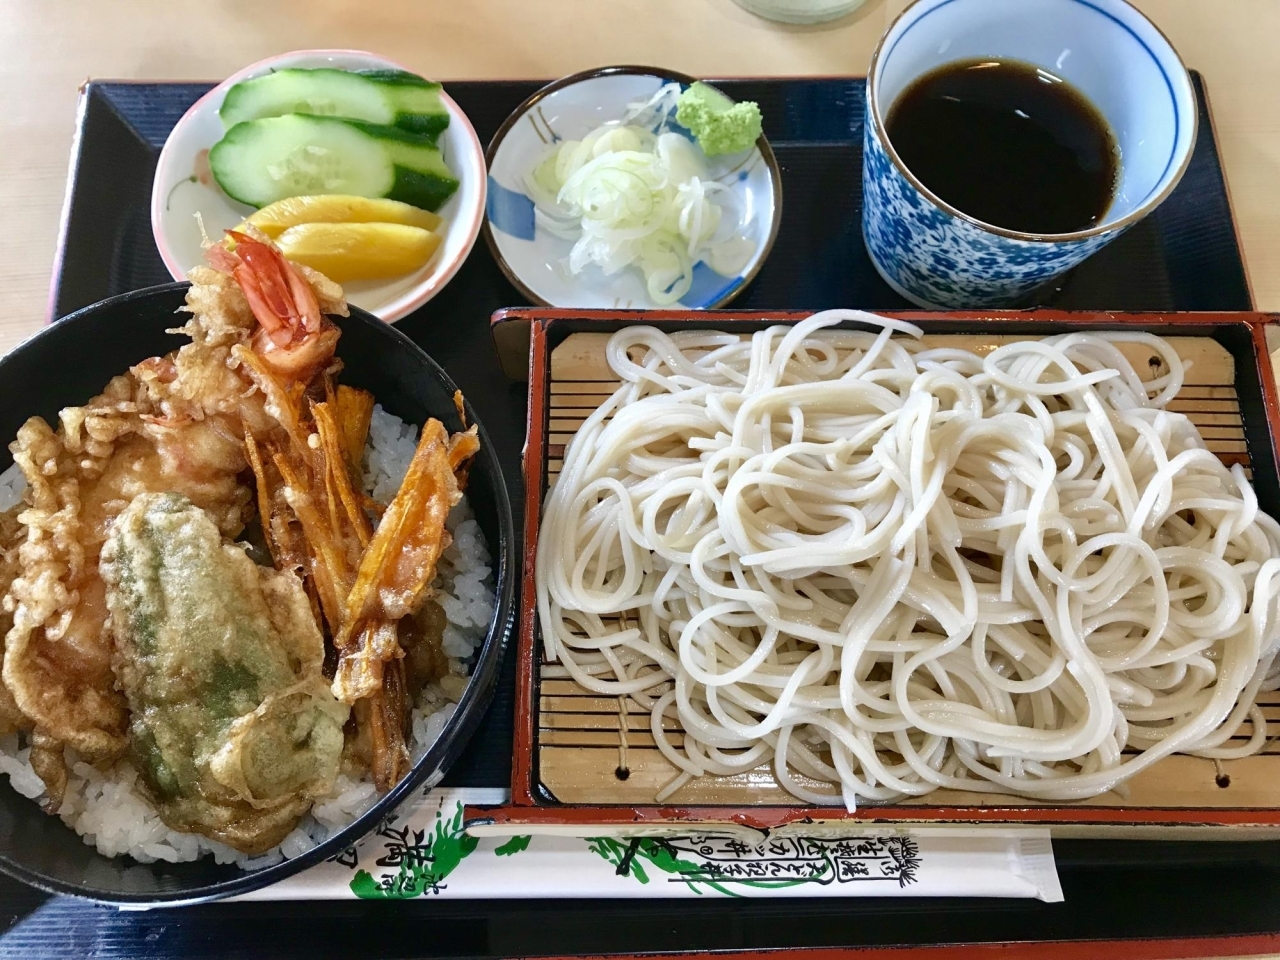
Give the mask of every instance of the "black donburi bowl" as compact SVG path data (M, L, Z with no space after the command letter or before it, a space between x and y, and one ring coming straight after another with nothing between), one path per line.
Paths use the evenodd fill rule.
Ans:
M343 850L374 829L400 803L439 782L473 734L490 701L514 618L515 547L510 505L498 461L481 424L481 449L470 472L468 496L494 558L497 604L463 698L441 736L398 785L355 822L305 854L253 873L207 858L180 864L140 864L127 857L105 858L54 815L50 816L0 780L0 870L44 890L118 904L155 905L194 903L246 893L296 873ZM86 402L103 389L111 377L146 358L167 353L188 341L165 331L185 321L174 313L183 304L187 283L175 283L121 295L77 311L35 335L0 360L0 437L6 445L26 419L37 414L54 424L59 409ZM337 351L345 366L339 381L370 390L387 411L415 424L436 417L452 432L463 428L452 399L456 387L445 372L405 335L366 312L353 308L351 317L337 321L343 333ZM0 470L12 462L6 453L0 456ZM467 406L468 423L477 422Z

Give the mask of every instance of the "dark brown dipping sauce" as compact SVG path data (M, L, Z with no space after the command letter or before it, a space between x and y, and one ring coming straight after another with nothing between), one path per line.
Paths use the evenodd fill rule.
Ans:
M886 134L904 165L937 197L971 217L991 225L1034 234L1065 234L1098 225L1111 205L1119 174L1118 144L1106 119L1078 90L1047 72L1018 60L962 60L941 67L919 78L899 96L888 114Z

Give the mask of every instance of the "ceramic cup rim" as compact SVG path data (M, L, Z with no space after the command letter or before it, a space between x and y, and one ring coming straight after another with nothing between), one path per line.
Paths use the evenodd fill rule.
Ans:
M941 198L927 187L907 168L889 138L878 102L877 83L880 61L889 40L907 16L919 6L928 3L941 4L936 0L912 0L894 19L881 36L872 54L867 75L867 95L870 118L874 133L896 170L928 201L946 213L986 233L1029 243L1054 244L1068 243L1122 230L1147 216L1169 196L1177 186L1189 165L1198 137L1199 115L1196 107L1194 87L1184 61L1165 33L1153 22L1127 0L1112 0L1125 7L1137 18L1150 26L1178 68L1178 77L1183 78L1191 92L1190 133L1176 167L1161 190L1150 195L1138 206L1122 217L1081 230L1054 234L1019 231L989 223L964 212ZM963 0L970 3L982 0Z

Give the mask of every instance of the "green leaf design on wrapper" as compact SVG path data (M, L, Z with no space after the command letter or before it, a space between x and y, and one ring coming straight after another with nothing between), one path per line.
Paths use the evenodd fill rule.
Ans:
M602 857L617 868L616 873L621 876L631 876L642 883L649 883L649 878L640 861L646 861L664 873L677 875L698 872L696 863L676 857L668 845L650 838L639 838L627 841L611 838L593 838L588 840L588 849ZM707 886L726 895L737 896L734 892L714 882L708 882ZM688 886L696 893L702 893L697 882L688 882Z
M649 883L649 878L641 864L642 860L666 875L670 875L673 882L684 882L694 893L703 894L702 887L729 896L743 896L728 885L707 877L705 867L693 861L679 857L673 845L660 838L636 838L629 840L610 838L590 838L588 842L588 849L616 867L619 876L631 876L642 883ZM766 881L735 879L726 882L738 886L759 889L776 889L801 885L805 880L788 880Z
M440 894L446 887L443 880L478 846L478 839L467 835L463 829L463 804L457 803L454 816L446 820L442 811L437 811L434 832L430 834L407 827L396 829L386 825L377 834L386 840L386 854L376 861L377 865L398 867L398 872L375 879L368 871L358 870L350 884L351 892L360 899L412 899L429 893Z
M529 847L532 837L531 835L519 835L513 837L498 847L494 851L497 856L510 856L523 851Z
M663 838L595 838L588 840L588 849L614 866L618 876L632 876L641 883L650 883L650 870L666 874L668 883L682 883L696 893L712 891L729 896L741 896L747 890L775 890L811 884L825 886L866 881L892 883L902 888L916 881L920 865L919 846L907 836L836 838L777 837L753 844L731 836L690 836ZM687 852L697 859L684 857Z

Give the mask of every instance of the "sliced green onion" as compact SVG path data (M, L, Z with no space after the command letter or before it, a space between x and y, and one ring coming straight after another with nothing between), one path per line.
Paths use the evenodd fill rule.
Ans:
M720 202L733 200L727 187L708 178L706 159L699 148L682 135L663 130L679 91L678 85L671 90L662 89L648 102L631 105L627 122L603 124L579 141L565 141L552 148L526 176L526 188L535 205L535 223L555 235L575 242L565 263L574 276L594 263L608 276L634 266L642 272L652 301L665 305L678 301L691 287L694 264L703 259L717 272L733 275L755 250L755 243L743 237L740 215Z

